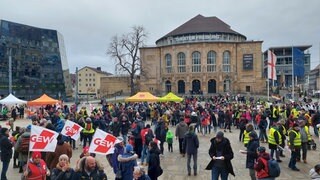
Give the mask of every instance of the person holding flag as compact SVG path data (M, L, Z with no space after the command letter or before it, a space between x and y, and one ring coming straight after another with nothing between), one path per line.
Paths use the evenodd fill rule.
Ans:
M25 171L24 172L24 177L27 179L38 180L42 180L46 179L46 176L50 176L50 172L48 168L47 167L46 162L42 159L41 158L41 153L38 151L36 151L32 153L31 159L28 160L27 167Z

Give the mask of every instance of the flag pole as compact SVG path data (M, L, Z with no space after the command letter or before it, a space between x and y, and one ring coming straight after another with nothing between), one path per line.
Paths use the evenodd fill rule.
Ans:
M269 84L269 78L267 76L267 96L268 102L270 97L268 96L270 96L270 92L268 91L270 91Z
M293 45L292 48L292 99L294 102L294 83L295 85L294 80L294 58L293 53L294 55L293 50Z

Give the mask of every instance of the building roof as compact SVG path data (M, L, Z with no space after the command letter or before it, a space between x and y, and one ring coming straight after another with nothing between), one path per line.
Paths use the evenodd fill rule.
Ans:
M82 68L78 71L80 71L85 68L91 69L93 71L97 73L107 75L107 76L112 75L112 73L106 72L101 70L101 67L94 68L92 67L86 66Z
M291 48L295 47L301 50L302 51L304 51L312 47L312 45L295 45L293 46L281 46L273 47L269 47L268 50L277 50L288 49L293 49ZM265 51L266 53L267 51L267 50Z
M226 33L239 35L243 36L243 35L231 29L230 26L218 18L214 16L215 17L205 17L199 14L185 23L175 29L164 36L158 40L157 40L156 44L159 40L172 36L201 33Z

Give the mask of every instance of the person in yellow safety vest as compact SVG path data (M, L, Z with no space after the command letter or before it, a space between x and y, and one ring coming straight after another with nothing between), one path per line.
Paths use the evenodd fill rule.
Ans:
M300 111L297 111L296 107L292 107L291 112L292 117L294 118L298 118L299 112Z
M300 153L301 143L301 137L299 124L295 123L293 125L293 129L289 131L289 142L288 144L291 150L291 157L288 165L289 167L290 168L295 171L300 171L296 166L297 158L299 151Z
M277 162L282 162L282 160L280 160L280 151L278 150L278 146L280 146L282 141L282 137L279 131L279 123L274 123L269 130L268 141L269 149L271 150L270 154L271 158L273 158L275 153Z
M307 156L308 142L311 142L311 134L310 134L308 126L306 126L306 122L303 120L299 120L300 131L301 137L301 144L302 154L302 158L304 163L307 163L307 159L306 161ZM297 157L298 155L297 159L298 163L301 159L301 153L299 150Z
M244 129L243 138L243 142L245 147L247 147L247 145L249 142L250 138L249 134L252 132L254 132L254 129L253 124L247 124L246 127L245 131Z
M287 131L284 125L285 124L285 120L280 120L278 123L279 126L279 130L281 137L282 142L281 140L280 145L283 149L285 147L285 143L286 139ZM281 150L280 148L278 149L280 153L280 157L285 157L284 153L283 155L283 150Z
M93 124L90 118L88 118L85 121L83 129L84 128L82 131L83 133L83 147L86 147L86 142L90 143L87 145L89 146L91 144L92 138L95 131L94 126L93 128Z

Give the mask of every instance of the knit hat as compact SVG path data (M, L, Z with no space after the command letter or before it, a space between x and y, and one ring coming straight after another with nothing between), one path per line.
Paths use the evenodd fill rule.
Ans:
M61 156L60 154L59 161L63 159L67 159L65 160L69 161L69 158L66 154L62 154Z
M133 149L132 145L128 144L127 144L125 148L126 152L128 153L133 151Z
M31 131L31 125L29 125L26 127L26 131L29 132Z
M2 127L4 128L1 128L0 132L1 134L5 134L6 132L7 130L8 132L8 128Z
M221 131L219 131L218 133L217 131L216 138L221 139L224 137L224 133Z
M83 154L85 154L89 152L89 147L87 146L86 145L83 149Z
M265 152L266 150L266 148L262 146L261 146L257 148L257 151L261 153Z
M37 151L36 151L34 152L33 152L32 156L33 160L35 158L41 158L41 153Z

